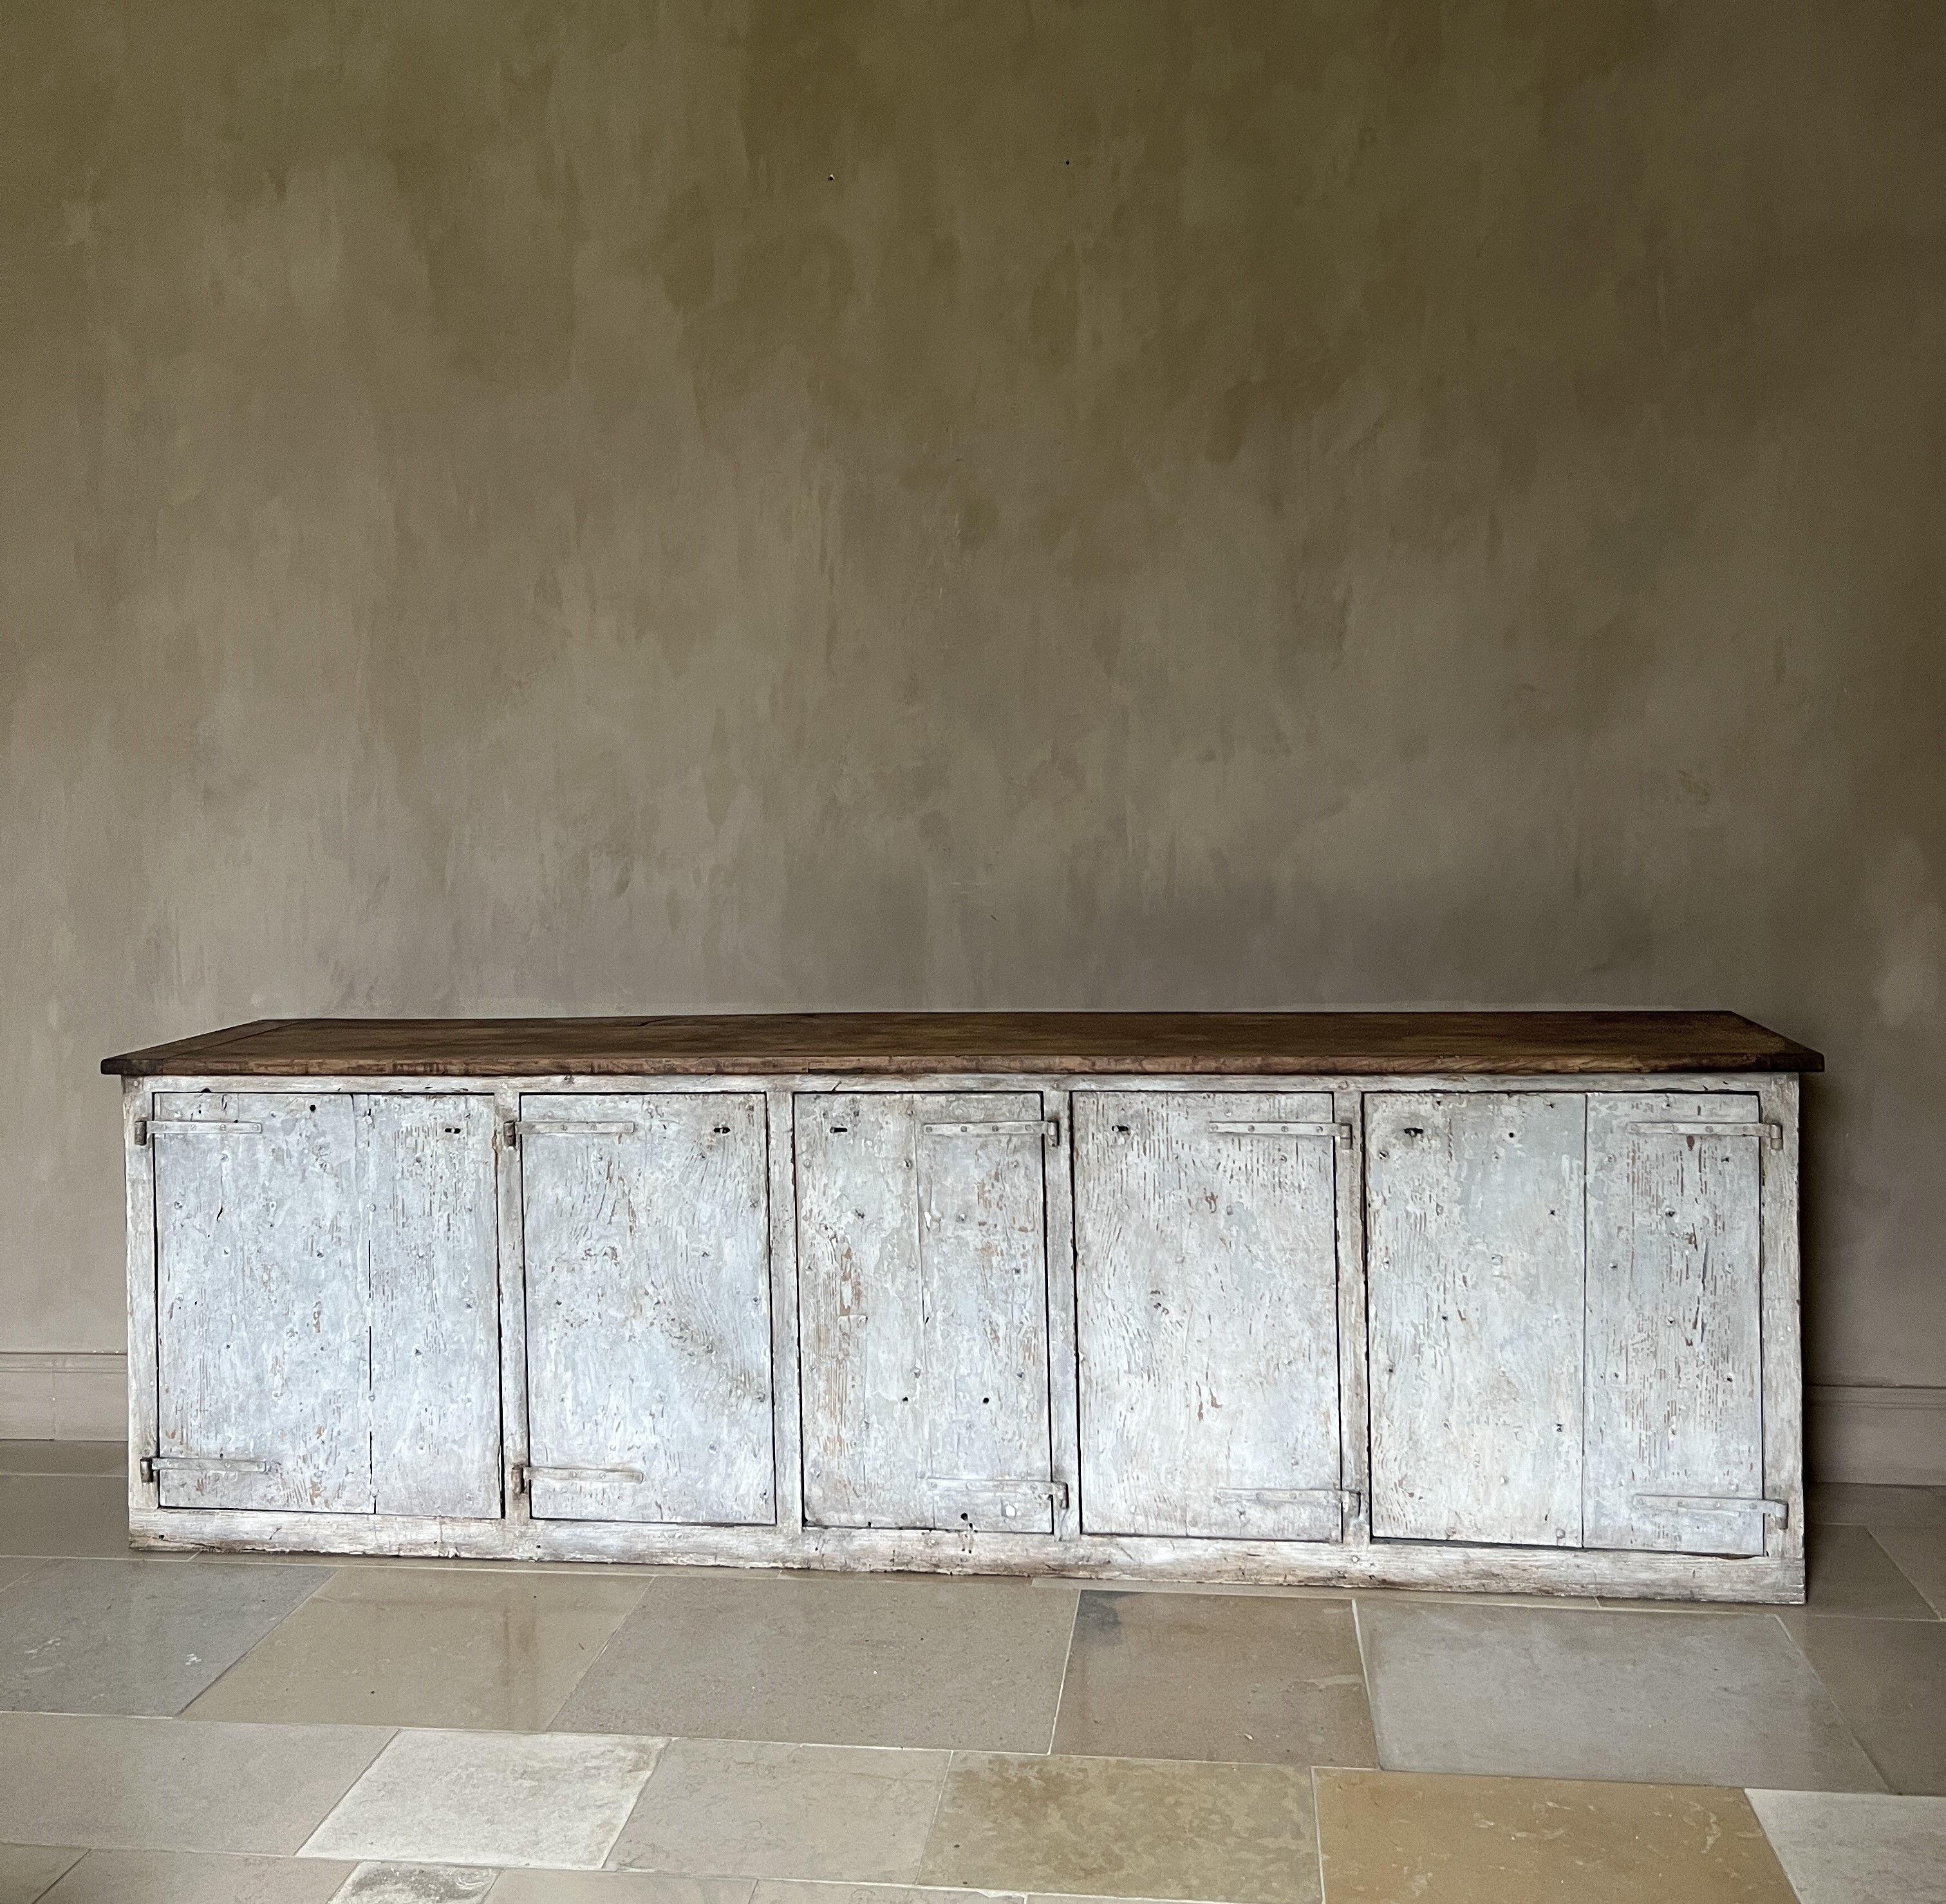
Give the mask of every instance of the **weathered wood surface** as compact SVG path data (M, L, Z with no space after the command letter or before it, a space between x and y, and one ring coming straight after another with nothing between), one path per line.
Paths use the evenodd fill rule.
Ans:
M1330 1094L1081 1092L1073 1097L1083 1522L1089 1533L1336 1541L1342 1535L1333 1106ZM1218 1128L1281 1122L1322 1125L1322 1137Z
M799 1096L795 1110L805 1517L812 1526L1052 1531L1046 1244L1041 1100L1037 1094L837 1094Z
M262 1020L107 1058L103 1070L122 1075L465 1075L984 1073L1361 1075L1624 1074L1821 1070L1820 1055L1731 1012L1527 1012L1058 1013L1025 1014L904 1013L710 1015L626 1018Z
M1367 1100L1368 1262L1374 1538L1565 1546L1581 1543L1585 1100L1579 1095L1479 1092L1372 1095Z
M1759 1143L1752 1138L1645 1132L1634 1127L1659 1122L1759 1125L1757 1098L1645 1094L1590 1097L1588 1106L1587 1393L1584 1543L1589 1546L1751 1555L1763 1551L1765 1526L1761 1513L1648 1504L1644 1495L1755 1501L1764 1495L1760 1334Z
M236 1094L159 1096L150 1137L156 1178L159 1452L164 1460L213 1464L164 1467L159 1483L162 1506L364 1513L373 1508L366 1279L357 1245L354 1100L347 1095Z
M532 1513L536 1518L734 1524L771 1523L774 1511L764 1101L759 1094L618 1093L607 1096L524 1096L521 1143ZM561 1474L548 1469L625 1472Z
M486 1097L453 1094L434 1097L362 1096L357 1098L357 1208L364 1232L369 1281L373 1481L377 1512L407 1515L490 1516L501 1511L499 1303L493 1104Z

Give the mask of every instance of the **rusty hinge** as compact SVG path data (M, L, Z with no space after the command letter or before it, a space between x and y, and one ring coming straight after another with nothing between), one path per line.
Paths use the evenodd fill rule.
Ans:
M232 1131L259 1133L264 1128L261 1122L237 1119L194 1119L146 1117L136 1119L134 1127L134 1142L138 1147L148 1146L152 1133L159 1131L215 1133Z
M533 1479L588 1482L617 1481L641 1484L646 1478L643 1470L629 1466L601 1466L517 1462L511 1466L512 1492L517 1495L530 1494Z
M538 1136L593 1136L622 1137L636 1134L640 1126L634 1121L612 1121L515 1119L505 1120L502 1128L503 1142L508 1149L516 1148L523 1137Z
M1781 1125L1753 1120L1737 1121L1646 1120L1632 1122L1628 1127L1632 1134L1699 1137L1749 1137L1771 1149L1781 1146L1784 1138Z
M147 1481L159 1481L164 1470L192 1473L202 1472L273 1474L278 1471L278 1463L263 1458L241 1456L230 1457L179 1455L157 1454L141 1457L137 1465L141 1478Z

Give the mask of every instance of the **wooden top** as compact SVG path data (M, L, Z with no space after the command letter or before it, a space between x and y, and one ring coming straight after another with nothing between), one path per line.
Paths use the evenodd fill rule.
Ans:
M1574 1011L740 1014L610 1018L261 1020L104 1059L103 1072L125 1076L484 1076L981 1073L1354 1075L1817 1072L1823 1057L1731 1012Z

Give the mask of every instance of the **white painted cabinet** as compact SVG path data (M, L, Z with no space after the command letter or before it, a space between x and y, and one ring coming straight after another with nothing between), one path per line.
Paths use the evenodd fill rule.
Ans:
M521 1098L519 1139L526 1285L526 1335L531 1512L535 1519L727 1525L767 1524L775 1518L764 1098L746 1094L530 1094Z
M1082 1091L1073 1098L1082 1517L1089 1533L1336 1541L1345 1523L1340 1433L1336 1184L1338 1134L1330 1093Z
M814 1526L1050 1532L1052 1528L1045 1149L1052 1131L1037 1093L805 1094L795 1100L805 1517Z
M154 1158L158 1443L153 1466L162 1506L328 1513L495 1516L500 1505L495 1190L490 1105L475 1097L235 1092L158 1094L144 1131Z

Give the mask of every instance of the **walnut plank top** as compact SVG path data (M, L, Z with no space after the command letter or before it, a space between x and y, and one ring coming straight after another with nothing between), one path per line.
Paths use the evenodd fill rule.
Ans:
M526 1019L304 1019L261 1020L110 1057L102 1071L121 1076L488 1076L978 1073L1365 1075L1640 1074L1821 1071L1821 1055L1733 1013L1589 1011L1194 1013L844 1013Z

